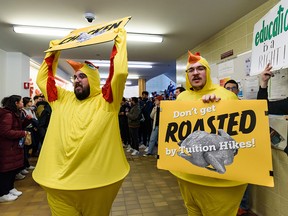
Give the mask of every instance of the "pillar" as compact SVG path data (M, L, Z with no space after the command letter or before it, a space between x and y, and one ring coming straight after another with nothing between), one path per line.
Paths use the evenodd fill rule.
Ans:
M146 80L144 79L139 79L138 81L139 95L140 97L142 95L142 91L145 91L146 89Z

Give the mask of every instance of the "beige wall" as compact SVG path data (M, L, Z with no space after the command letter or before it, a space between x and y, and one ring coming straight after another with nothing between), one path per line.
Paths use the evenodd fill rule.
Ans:
M250 199L253 212L257 213L258 216L288 216L288 174L287 170L288 164L288 158L287 154L280 150L272 149L273 166L274 174L274 179L275 187L272 188L252 185L250 192L251 200Z
M229 50L233 49L234 53L232 57L251 50L252 48L252 41L254 24L270 10L274 6L280 1L277 0L269 0L269 1L224 29L209 39L195 47L190 48L193 53L198 52L207 59L210 64L215 64L221 62L221 54ZM273 163L275 186L274 188L265 187L252 185L250 194L251 198L251 209L259 216L288 216L288 174L287 170L288 164L288 156L282 151L272 149L273 157ZM185 87L185 71L187 59L187 54L185 53L177 59L176 70L176 77L177 85L181 84Z

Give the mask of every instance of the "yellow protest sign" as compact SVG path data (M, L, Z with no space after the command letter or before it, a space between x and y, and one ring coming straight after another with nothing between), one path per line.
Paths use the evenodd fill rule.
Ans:
M46 52L60 50L68 49L78 47L86 46L94 44L97 44L110 41L114 39L117 35L118 34L115 30L118 28L123 28L128 22L131 18L131 16L124 18L106 23L88 27L77 29L73 31L67 36L61 40L59 44L45 51Z
M157 168L175 171L230 180L234 180L254 184L269 186L274 186L273 178L272 159L270 140L269 121L267 113L267 102L263 100L236 100L231 101L223 101L212 103L204 103L200 101L161 101L161 108L159 128L158 153L159 158L157 162Z

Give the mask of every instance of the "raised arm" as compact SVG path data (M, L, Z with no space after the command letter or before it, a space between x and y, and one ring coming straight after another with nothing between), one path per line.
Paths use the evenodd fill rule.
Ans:
M60 53L60 51L52 51L54 52L50 52L46 53L44 60L37 75L37 77L36 82L41 91L49 102L51 102L57 99L57 89L55 83L55 76L58 64L58 60ZM50 47L54 46L56 45L58 41L56 40L50 42Z
M268 63L262 73L261 71L260 78L260 85L259 90L257 94L257 99L264 99L268 100L268 82L271 77L275 75L271 72L272 66L269 64Z
M110 59L110 69L109 76L107 80L105 85L103 86L102 91L104 97L109 103L113 103L117 106L119 106L122 99L126 81L128 74L127 50L126 37L126 33L125 29L122 28L114 30L119 32L115 39L115 44L114 44Z

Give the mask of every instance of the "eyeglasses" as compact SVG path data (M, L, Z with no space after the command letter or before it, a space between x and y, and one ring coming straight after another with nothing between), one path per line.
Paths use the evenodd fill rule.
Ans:
M188 68L185 72L187 73L191 73L195 71L196 69L197 72L201 72L207 69L206 68L205 66L197 66L196 68L192 67Z
M88 77L87 76L87 75L83 73L81 73L79 74L77 75L79 76L75 75L73 76L74 82L77 78L78 80L82 80Z
M230 91L233 90L231 91L237 90L237 87L227 87L225 88Z

